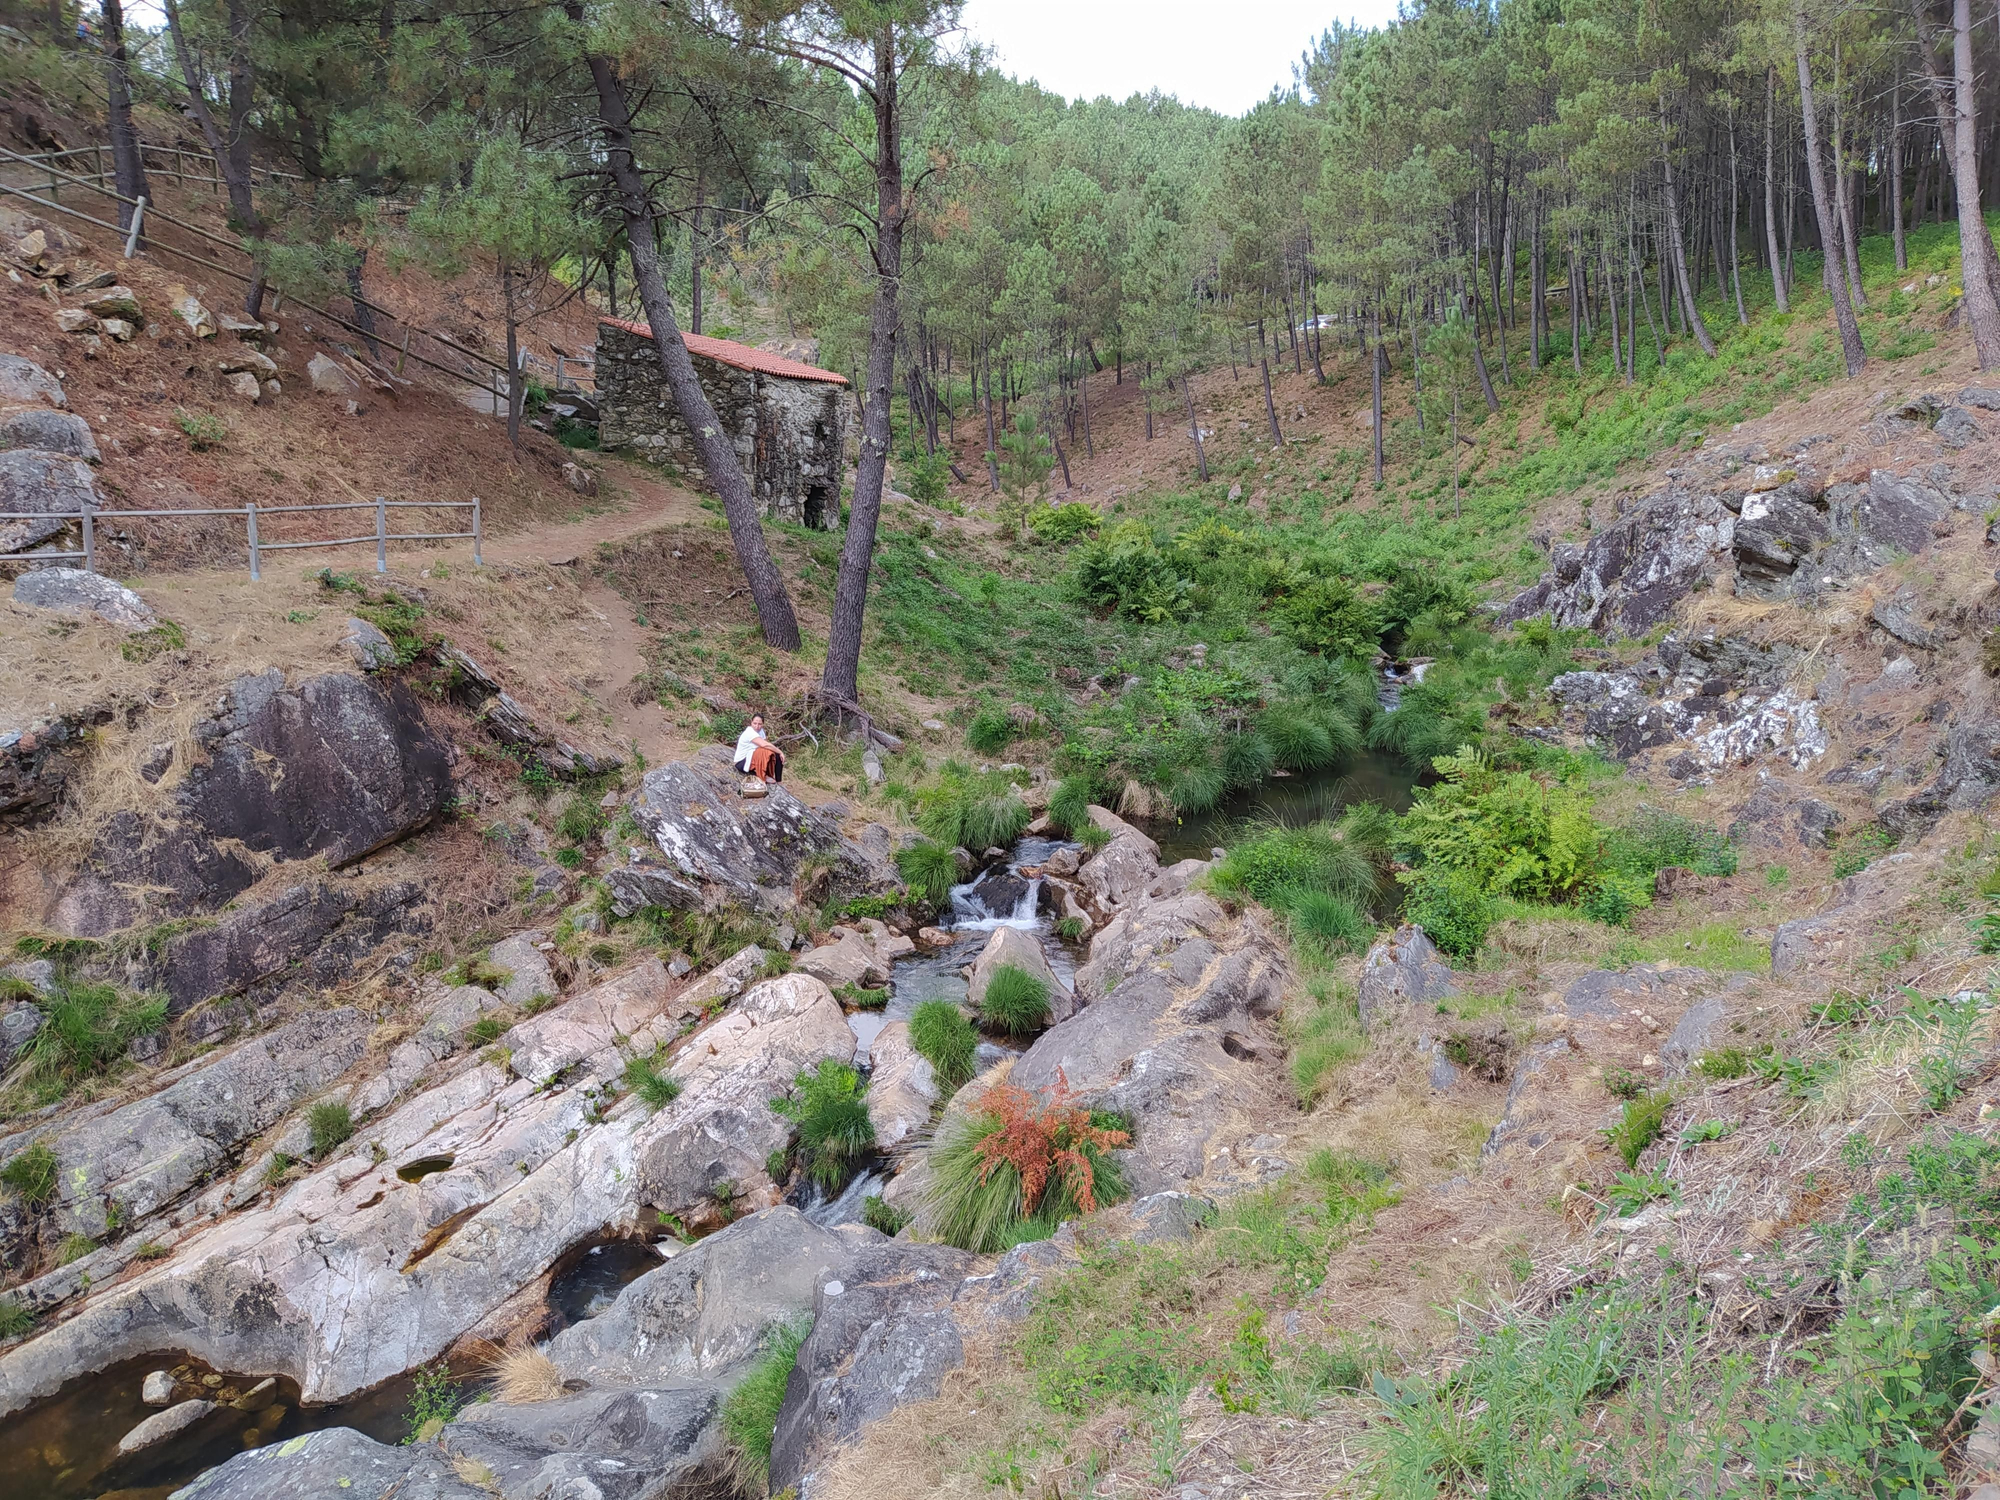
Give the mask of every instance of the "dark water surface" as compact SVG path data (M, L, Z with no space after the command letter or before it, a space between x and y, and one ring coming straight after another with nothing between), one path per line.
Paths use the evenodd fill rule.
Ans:
M1214 847L1225 846L1249 823L1269 820L1295 825L1335 817L1352 802L1377 802L1399 813L1407 811L1420 778L1397 757L1363 750L1336 767L1297 775L1276 777L1231 795L1208 812L1190 815L1174 823L1148 823L1145 830L1159 844L1163 866L1188 858L1208 859Z

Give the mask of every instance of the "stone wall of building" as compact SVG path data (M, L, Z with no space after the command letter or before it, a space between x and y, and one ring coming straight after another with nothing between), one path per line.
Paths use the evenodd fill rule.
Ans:
M819 529L834 530L839 522L850 389L845 383L786 377L745 369L691 350L696 373L744 467L765 517ZM612 322L600 323L595 372L601 416L600 443L603 448L628 450L680 478L711 489L692 436L675 407L650 339Z

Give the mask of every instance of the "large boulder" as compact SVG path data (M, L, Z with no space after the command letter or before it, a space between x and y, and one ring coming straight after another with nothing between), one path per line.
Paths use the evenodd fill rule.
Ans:
M1454 975L1420 925L1407 924L1396 929L1392 935L1375 943L1364 959L1357 993L1359 1014L1364 1024L1373 1024L1379 1019L1392 1019L1394 1014L1414 1005L1432 1005L1458 993Z
M847 1278L855 1247L854 1236L815 1225L794 1208L779 1206L749 1216L705 1238L626 1286L607 1310L561 1332L546 1348L564 1378L597 1387L648 1387L673 1381L719 1378L754 1357L772 1330L796 1323L812 1309L823 1285Z
M429 823L443 805L450 781L446 748L425 723L414 699L399 686L346 673L324 673L291 688L277 670L234 683L230 712L212 725L208 768L189 777L186 807L214 839L238 839L249 849L285 860L324 858L330 869L349 864Z
M1545 614L1559 627L1592 629L1613 637L1643 635L1667 619L1678 602L1707 578L1724 569L1737 524L1719 496L1672 484L1581 545L1559 544L1551 551L1551 566L1542 580L1507 604L1498 617L1505 624Z
M546 1000L559 994L560 988L542 945L546 940L544 932L530 930L513 935L489 949L488 961L506 976L499 986L499 997L513 1007L526 1007L539 998Z
M491 1500L492 1491L459 1479L449 1455L430 1444L391 1446L379 1443L352 1429L335 1427L314 1432L240 1453L175 1492L176 1500L319 1500L333 1494L344 1500Z
M99 461L100 453L88 424L83 418L73 413L40 407L25 407L0 413L0 446L10 449L36 449L65 455L91 462Z
M692 762L671 762L650 770L630 802L630 811L657 851L668 877L658 893L666 906L729 902L776 915L791 911L797 903L793 885L808 861L832 860L832 894L847 895L877 887L872 859L844 837L836 819L801 802L782 786L773 786L763 798L745 800L739 796L740 778L729 767L726 750L716 747L716 756ZM628 873L623 884L613 876L614 894L641 894L642 884Z
M428 824L444 806L451 787L446 746L429 728L414 697L398 684L347 673L322 674L289 688L276 670L235 680L215 717L194 726L208 759L188 772L158 816L123 810L108 819L76 877L56 904L53 923L72 935L99 936L141 920L156 921L213 912L236 899L260 877L256 854L281 863L322 859L329 868L348 865ZM363 898L303 882L276 899L273 915L325 929ZM236 946L272 948L266 937L232 917ZM177 995L192 987L191 975L174 984ZM225 939L205 933L212 950Z
M18 355L0 354L0 404L45 405L56 408L67 407L66 397L60 383L39 364Z
M949 1247L877 1240L857 1252L844 1279L821 1284L814 1297L812 1330L799 1350L776 1426L770 1463L773 1492L798 1484L810 1467L833 1448L854 1440L866 1426L904 1405L937 1396L946 1375L964 1363L964 1340L955 1312L967 1278L979 1268L976 1257Z
M968 1001L976 1012L983 1006L986 991L996 971L1003 966L1015 967L1042 981L1048 991L1051 1024L1069 1019L1077 1009L1075 996L1056 976L1039 939L1032 933L1009 925L995 929L975 960L968 981Z
M89 463L64 453L24 448L0 449L0 512L25 513L29 518L0 522L0 552L24 551L58 536L65 527L77 522L82 512L102 506Z
M1087 810L1092 823L1112 836L1109 842L1082 865L1077 877L1078 886L1102 913L1110 914L1143 895L1160 875L1158 846L1150 837L1104 808L1092 804Z
M681 1484L695 1480L698 1494L717 1493L702 1481L726 1466L729 1448L717 1420L724 1392L707 1381L631 1389L589 1389L535 1404L475 1403L440 1433L440 1446L462 1463L481 1466L498 1488L478 1493L571 1500L649 1500L681 1492Z
M931 1117L940 1093L932 1064L913 1048L907 1022L893 1021L884 1025L869 1048L870 1074L867 1104L878 1150L890 1153L906 1150ZM5 1018L0 1018L0 1028L4 1028Z
M16 604L73 616L91 615L128 631L145 630L157 624L157 615L137 593L104 576L68 567L51 567L28 571L16 581L11 595Z
M1041 1093L1067 1087L1084 1105L1120 1110L1134 1121L1134 1143L1127 1157L1127 1177L1140 1195L1207 1182L1219 1187L1248 1185L1281 1168L1258 1139L1284 1129L1290 1106L1273 1024L1290 974L1285 949L1255 910L1232 919L1212 897L1192 892L1166 899L1136 901L1096 935L1076 983L1079 1013L1045 1032L1012 1067L1010 1082Z

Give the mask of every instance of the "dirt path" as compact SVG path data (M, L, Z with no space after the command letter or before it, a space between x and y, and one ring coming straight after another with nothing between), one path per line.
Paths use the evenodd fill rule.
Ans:
M661 526L696 523L707 517L695 493L669 480L642 463L596 454L586 461L597 474L605 508L573 522L536 524L486 542L483 555L490 561L566 565L587 555L600 543L615 542Z

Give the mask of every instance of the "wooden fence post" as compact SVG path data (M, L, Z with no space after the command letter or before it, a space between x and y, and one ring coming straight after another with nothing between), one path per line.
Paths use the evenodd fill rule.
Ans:
M475 495L472 499L472 529L475 567L483 567L483 559L481 550L482 538L482 522L481 499Z
M85 572L94 574L94 522L93 513L86 507L81 510L81 523Z
M386 573L386 545L387 541L386 516L386 498L378 495L376 502L376 534L377 548L376 571L380 574Z
M146 196L142 194L135 199L134 212L124 249L124 258L129 260L134 256L142 231L143 220L147 202Z
M245 508L250 568L253 583L261 579L257 513L257 508L254 502L247 502Z

